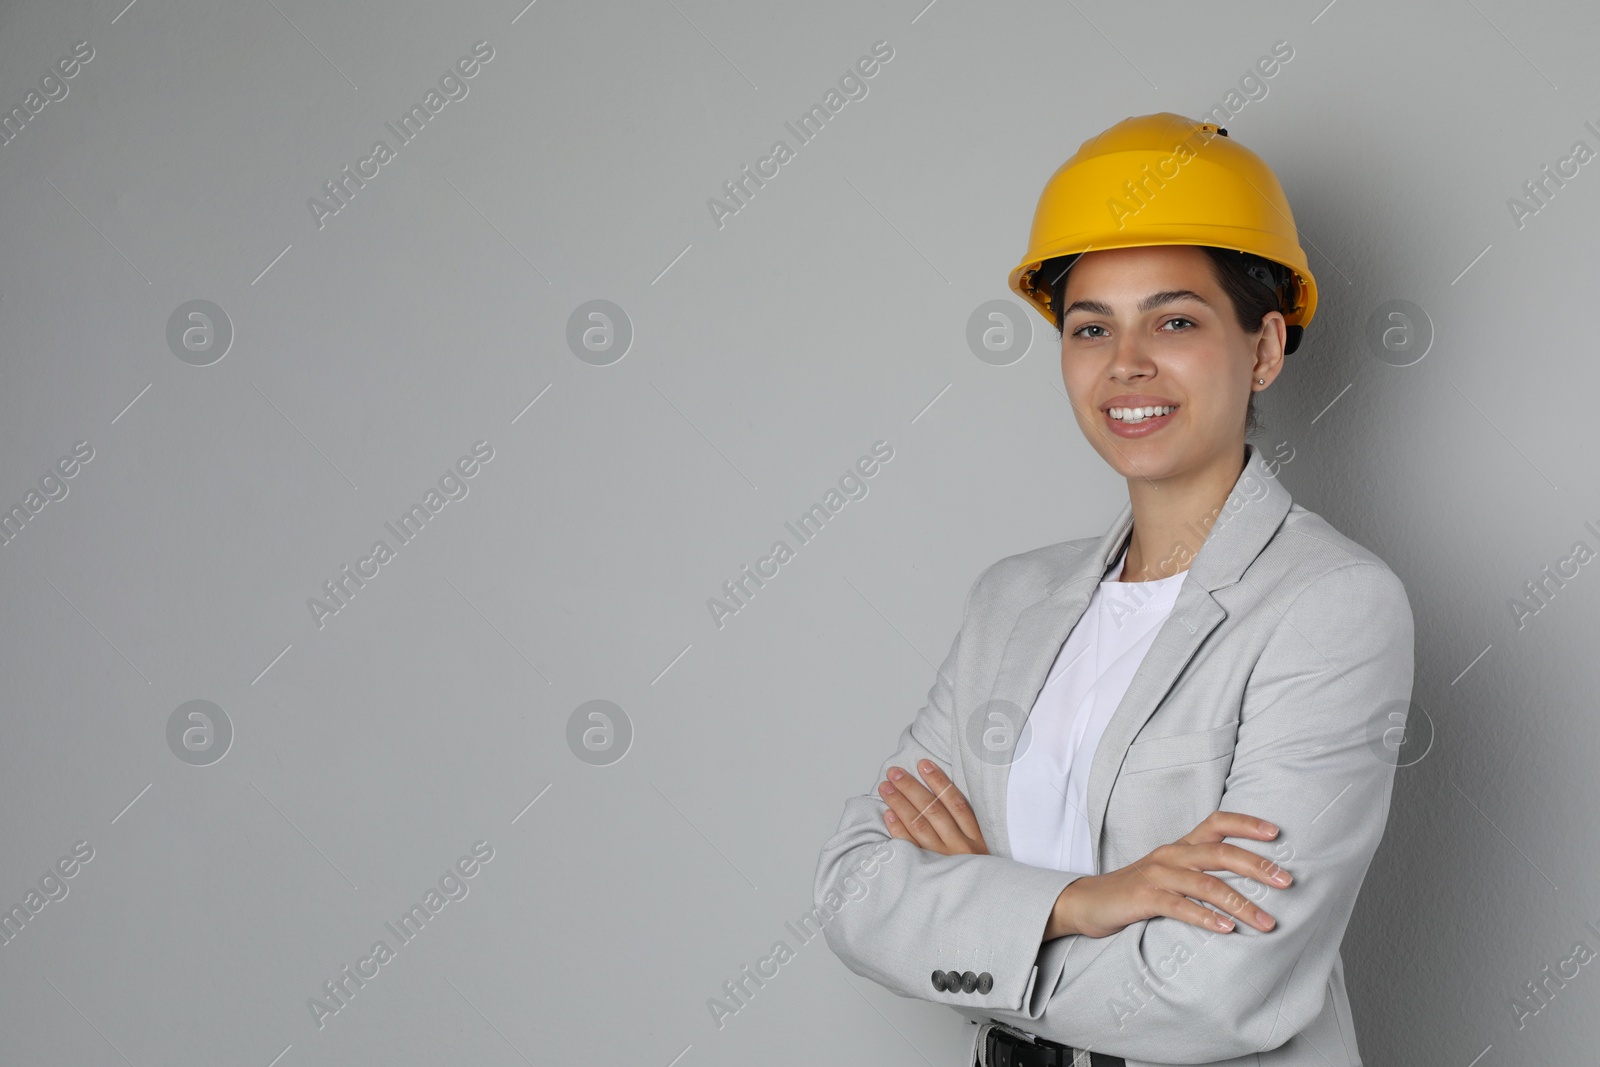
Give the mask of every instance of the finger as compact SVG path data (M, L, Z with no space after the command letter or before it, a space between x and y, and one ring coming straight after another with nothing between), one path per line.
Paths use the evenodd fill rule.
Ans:
M1205 845L1193 846L1196 862L1194 869L1206 871L1227 870L1253 879L1273 888L1285 888L1293 883L1293 875L1274 861L1242 847L1226 843L1215 843Z
M915 835L920 824L930 826L941 843L950 851L966 851L967 840L943 803L938 797L912 775L906 774L897 781L893 780L891 770L891 784L916 807L918 813L907 821Z
M1270 822L1244 813L1219 810L1211 813L1192 831L1179 840L1183 843L1210 843L1231 836L1236 836L1262 840L1272 840L1278 835L1278 828Z
M921 847L940 852L946 847L936 828L922 814L921 807L903 790L890 780L880 782L879 789L880 795L897 817L900 823L909 834L912 841ZM903 783L911 779L908 774L899 780Z
M960 830L971 841L982 840L982 834L974 812L964 795L938 765L924 759L918 766L923 779L949 812Z
M883 819L887 831L892 838L906 841L913 844L918 844L906 830L904 824L892 809L886 809L883 814Z
M887 806L885 816L891 815L896 816L892 824L886 819L886 825L898 826L900 832L908 839L920 844L912 833L909 824L910 817L915 814L915 807L886 779L879 782L878 791Z
M1205 871L1228 871L1253 879L1268 887L1282 889L1292 884L1292 875L1273 862L1238 846L1219 843L1215 844L1178 847L1163 856L1163 862L1175 864L1173 879L1165 884L1181 887L1182 892L1206 901L1262 930L1271 930L1276 920L1269 913L1252 903L1245 905L1245 897L1220 878L1214 878Z
M1285 889L1293 883L1293 875L1273 861L1239 846L1223 843L1184 845L1174 843L1151 854L1160 863L1198 872L1225 871L1241 875L1270 888Z
M1250 901L1225 881L1206 873L1184 869L1171 869L1168 883L1186 896L1210 905L1223 912L1262 931L1272 930L1276 920L1267 912Z
M955 826L941 802L909 773L905 773L896 781L891 769L889 786L900 799L900 805L895 808L914 836L920 841L926 841L925 847L944 852L951 851L951 834Z
M1233 930L1235 926L1234 920L1180 894L1168 894L1166 900L1157 905L1162 908L1161 914L1213 932L1225 933Z
M1188 844L1200 844L1220 841L1226 837L1233 836L1264 840L1274 840L1279 829L1270 822L1241 813L1218 810L1213 812L1198 824L1194 830L1180 838L1177 843Z
M1163 862L1151 861L1148 856L1146 861L1128 865L1124 870L1137 873L1142 879L1141 889L1135 894L1141 902L1141 915L1148 917L1163 915L1215 933L1228 933L1235 925L1234 920L1190 899L1184 891L1187 879L1204 876ZM1200 893L1200 886L1188 885L1196 893Z

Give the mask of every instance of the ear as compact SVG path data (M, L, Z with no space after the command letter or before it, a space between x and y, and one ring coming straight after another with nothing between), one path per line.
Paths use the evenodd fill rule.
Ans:
M1261 329L1257 336L1252 379L1265 379L1269 385L1274 380L1280 370L1286 351L1288 329L1285 318L1280 311L1270 311L1263 317Z

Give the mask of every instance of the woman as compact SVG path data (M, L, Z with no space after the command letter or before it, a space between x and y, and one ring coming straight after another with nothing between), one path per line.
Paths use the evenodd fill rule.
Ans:
M1282 190L1269 167L1216 126L1167 113L1125 120L1087 143L1054 174L1040 198L1027 255L1010 284L1060 329L1062 373L1075 419L1095 451L1128 482L1129 501L1106 533L1014 554L986 568L968 591L961 628L923 706L882 768L877 791L851 798L817 865L816 899L830 900L861 871L866 889L830 911L826 940L849 968L899 994L948 1004L976 1024L972 1054L980 1065L1212 1063L1256 1067L1359 1067L1339 947L1363 878L1384 831L1413 675L1413 620L1404 588L1383 561L1289 498L1269 460L1247 441L1255 394L1272 384L1314 313L1317 293Z

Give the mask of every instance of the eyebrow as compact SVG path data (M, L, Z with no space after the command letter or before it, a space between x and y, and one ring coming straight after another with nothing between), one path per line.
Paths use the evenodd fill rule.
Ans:
M1147 312L1163 304L1180 300L1191 300L1210 308L1210 304L1196 292L1185 289L1158 291L1147 296L1138 304L1138 310L1142 313ZM1094 300L1081 299L1074 302L1065 309L1062 316L1063 320L1074 312L1080 310L1108 317L1114 314L1111 308L1102 302Z

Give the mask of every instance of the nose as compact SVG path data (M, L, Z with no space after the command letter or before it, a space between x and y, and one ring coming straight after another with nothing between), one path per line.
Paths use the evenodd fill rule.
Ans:
M1115 341L1109 358L1108 373L1111 378L1121 381L1128 381L1138 378L1146 378L1155 372L1155 367L1146 350L1143 338L1136 333L1124 332Z

